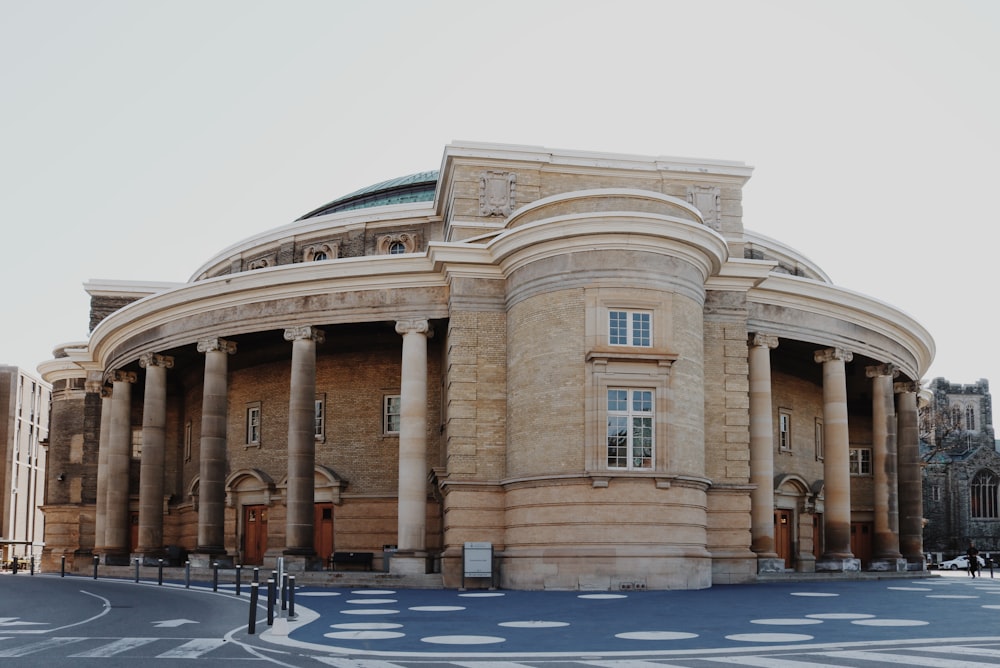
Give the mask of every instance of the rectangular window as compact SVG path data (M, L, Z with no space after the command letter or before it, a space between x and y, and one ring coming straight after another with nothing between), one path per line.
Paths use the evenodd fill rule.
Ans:
M401 412L400 414L401 399L399 395L385 395L383 401L383 433L388 434L398 434L400 430L400 424Z
M184 457L185 461L190 461L192 457L192 422L188 421L185 426L184 437Z
M850 448L850 475L855 476L868 476L872 475L872 452L871 448Z
M654 422L653 391L648 389L613 388L607 391L607 466L613 469L653 469L653 426Z
M789 412L781 410L778 417L778 438L779 450L785 452L791 452L791 447L790 428L791 416Z
M938 503L941 499L941 489L939 485L935 485L930 487L931 495L931 500Z
M259 446L261 443L261 408L259 402L258 403L248 406L246 416L246 445L251 446Z
M652 347L652 313L644 311L620 311L614 310L609 312L609 341L610 345L642 347Z
M132 429L131 450L131 455L133 459L141 459L143 440L142 427L135 427Z
M321 442L325 441L325 412L324 408L325 402L325 395L320 395L315 399L314 420L314 433L316 441Z
M815 452L816 461L822 461L824 458L824 441L823 420L816 418L814 426Z

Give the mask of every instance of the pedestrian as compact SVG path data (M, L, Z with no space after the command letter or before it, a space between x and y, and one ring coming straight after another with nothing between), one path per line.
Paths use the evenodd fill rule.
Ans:
M972 541L970 541L966 554L968 559L968 568L970 576L974 578L976 577L976 573L979 565L978 560L978 551Z

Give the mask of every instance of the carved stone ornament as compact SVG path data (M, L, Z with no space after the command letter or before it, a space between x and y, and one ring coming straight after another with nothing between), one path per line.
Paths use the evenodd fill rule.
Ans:
M336 259L339 257L339 244L335 243L322 243L308 246L303 249L302 261L307 262Z
M717 230L721 229L721 191L720 187L695 185L688 187L687 196L688 202L698 209L701 213L705 224L711 228Z
M427 319L412 319L410 320L401 320L396 322L395 327L397 333L404 335L410 333L421 333L426 334L430 339L433 335L433 329Z
M416 251L416 238L414 234L403 232L398 233L383 235L377 238L377 253L381 255L391 254L394 244L402 244L405 253L412 253Z
M285 329L283 334L285 341L306 340L313 340L316 344L321 344L325 342L325 332L317 328L310 326L300 326Z
M236 343L231 341L215 337L200 339L197 343L197 351L200 353L219 351L231 354L236 353Z
M483 171L480 177L480 216L509 216L516 207L515 187L516 181L516 173L494 170Z

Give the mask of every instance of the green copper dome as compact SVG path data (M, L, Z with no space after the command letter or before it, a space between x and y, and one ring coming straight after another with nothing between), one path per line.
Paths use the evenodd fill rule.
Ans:
M332 201L302 216L297 220L302 220L342 211L395 204L426 201L433 201L439 172L435 170L422 172L389 180L366 187Z

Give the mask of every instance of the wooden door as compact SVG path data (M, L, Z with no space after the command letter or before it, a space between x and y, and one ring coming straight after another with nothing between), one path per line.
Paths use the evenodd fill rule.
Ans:
M853 555L861 561L862 568L867 567L871 559L872 553L872 542L873 528L872 523L864 522L853 522L851 525L851 536L850 545Z
M775 511L774 515L775 535L775 549L778 557L783 559L785 563L785 568L791 568L793 555L792 544L792 512L789 510L779 510Z
M130 511L129 515L130 529L130 553L136 553L138 545L139 523L139 515L138 511Z
M244 509L243 516L244 538L243 553L243 563L250 565L261 565L267 546L267 508L263 505L246 505Z
M325 561L330 557L334 550L333 515L333 503L317 503L314 507L314 548L318 556Z

